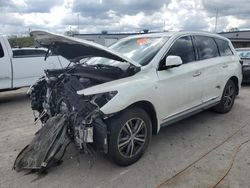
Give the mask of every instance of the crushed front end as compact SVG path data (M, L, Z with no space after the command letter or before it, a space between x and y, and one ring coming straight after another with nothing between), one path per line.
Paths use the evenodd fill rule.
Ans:
M114 91L88 96L78 95L77 91L99 84L128 76L124 71L114 67L105 68L96 66L86 66L79 64L72 66L73 67L57 70L45 70L46 76L41 78L29 89L28 94L31 100L31 107L38 115L35 117L35 121L42 121L42 127L35 135L35 137L31 143L22 150L15 161L14 168L18 171L25 169L43 170L53 165L53 163L58 163L62 156L67 146L70 141L75 143L79 150L85 153L89 153L94 150L103 151L101 152L107 153L108 149L108 143L107 139L108 133L105 121L110 117L103 114L99 109L114 97L118 93ZM91 70L95 74L90 74Z
M18 171L25 169L38 170L45 170L54 164L59 163L64 153L69 142L75 143L79 150L88 153L95 150L99 150L108 153L108 128L106 123L113 114L106 115L102 113L100 109L116 95L118 91L113 91L86 96L77 94L77 91L81 90L104 83L131 76L140 71L140 65L132 60L109 48L87 41L43 31L33 31L31 34L39 45L48 48L45 59L51 54L59 55L66 59L70 62L68 66L61 69L45 70L45 76L39 79L28 91L28 95L31 100L31 107L36 115L35 122L41 121L42 125L41 129L36 133L34 138L31 143L22 150L17 157L14 164L14 169Z

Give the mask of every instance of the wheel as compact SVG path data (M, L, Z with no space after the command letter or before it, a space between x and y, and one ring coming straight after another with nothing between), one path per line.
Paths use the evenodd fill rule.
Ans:
M215 106L213 110L220 113L226 113L230 111L234 103L235 98L236 94L236 88L235 83L231 80L229 80L226 85L224 89L223 94L221 100L219 104Z
M110 135L109 133L108 146L108 154L111 159L117 164L121 166L127 166L136 162L142 156L148 145L152 135L152 127L150 118L146 112L140 108L134 107L126 110L122 112L118 115L111 119L108 124Z

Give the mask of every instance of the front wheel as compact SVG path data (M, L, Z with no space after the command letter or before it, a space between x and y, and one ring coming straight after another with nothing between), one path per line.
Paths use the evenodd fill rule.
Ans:
M221 113L226 113L230 111L234 103L235 98L236 94L236 88L235 83L231 80L229 80L226 85L224 89L222 97L220 103L214 107L214 111Z
M151 138L152 132L152 128L151 121L147 113L142 109L136 107L132 108L129 108L110 120L109 125L108 124L110 133L108 146L109 144L108 154L111 159L117 164L121 166L127 166L136 162L142 156L148 145Z

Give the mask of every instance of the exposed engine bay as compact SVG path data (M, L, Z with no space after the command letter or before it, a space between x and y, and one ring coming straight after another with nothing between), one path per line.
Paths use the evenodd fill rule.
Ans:
M28 95L31 100L31 108L38 114L35 118L35 122L42 121L42 128L36 133L34 138L30 144L23 149L17 157L13 168L17 171L25 169L43 171L61 160L68 144L72 141L83 153L90 153L94 150L102 151L107 154L108 148L108 132L107 121L112 115L105 115L99 110L103 106L118 93L115 91L88 96L78 95L77 91L96 85L134 75L140 68L133 66L129 66L125 69L114 66L95 64L97 65L89 65L76 63L63 69L49 70L45 70L45 76L39 79L29 90Z

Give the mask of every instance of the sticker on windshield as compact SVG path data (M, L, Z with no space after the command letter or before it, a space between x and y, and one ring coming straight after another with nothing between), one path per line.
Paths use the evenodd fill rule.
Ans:
M137 44L140 45L144 45L149 43L149 39L147 38L141 38L137 40Z

